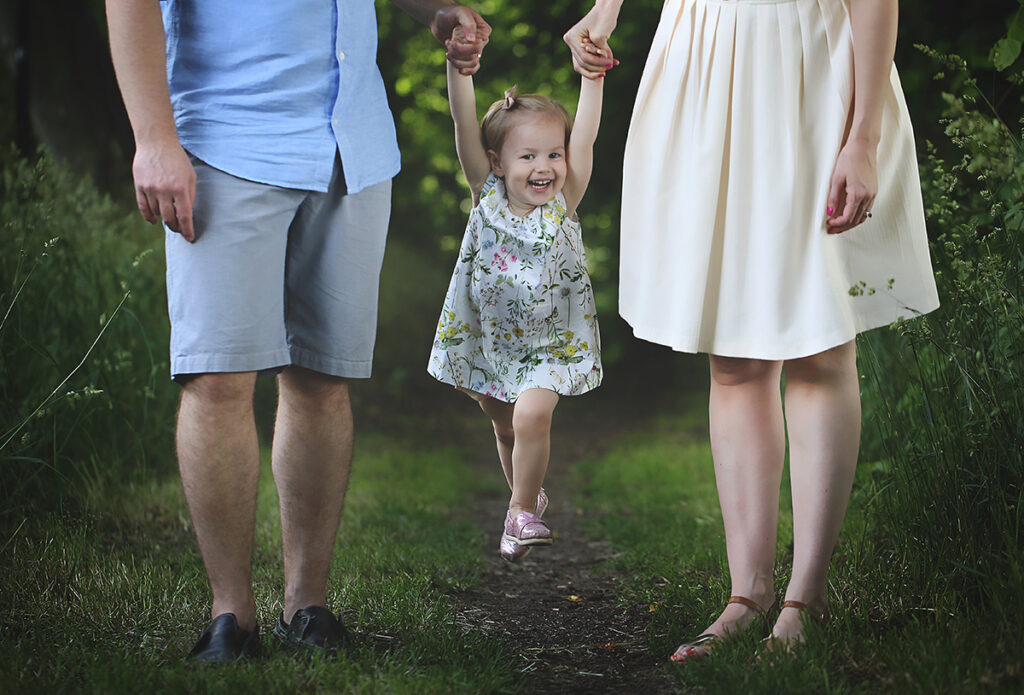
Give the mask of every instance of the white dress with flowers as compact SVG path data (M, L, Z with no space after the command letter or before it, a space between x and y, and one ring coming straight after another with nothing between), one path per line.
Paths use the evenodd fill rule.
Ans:
M602 377L597 316L578 222L568 216L562 193L524 217L515 216L509 209L503 181L491 173L485 182L478 205L471 211L458 259L445 300L428 365L428 372L442 382L511 403L529 388L545 388L563 395L578 395L598 386Z

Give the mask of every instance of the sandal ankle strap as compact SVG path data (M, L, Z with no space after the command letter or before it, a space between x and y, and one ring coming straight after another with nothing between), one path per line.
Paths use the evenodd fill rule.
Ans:
M756 602L746 597L737 595L729 596L727 603L730 604L740 604L752 609L759 614L763 614L767 611Z
M823 611L819 612L814 611L807 603L795 600L785 600L782 604L782 608L793 608L799 611L805 611L816 619L823 622L828 622L830 618L829 612L827 608Z

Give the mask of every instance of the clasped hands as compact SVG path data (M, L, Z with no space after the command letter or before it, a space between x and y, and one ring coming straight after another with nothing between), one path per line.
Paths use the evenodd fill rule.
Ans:
M479 68L482 49L489 39L491 28L478 13L465 6L455 5L439 12L436 20L430 25L434 35L446 46L446 58L464 75L473 75ZM607 42L617 22L612 14L599 12L596 6L576 24L566 32L563 38L571 50L574 69L583 76L593 79L603 77L608 70L619 64Z

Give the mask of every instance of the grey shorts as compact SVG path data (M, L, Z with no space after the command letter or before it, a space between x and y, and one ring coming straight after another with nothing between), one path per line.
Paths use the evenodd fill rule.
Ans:
M196 239L193 244L166 229L167 287L171 328L171 377L178 380L202 373L258 371L271 374L290 364L331 375L352 378L369 377L376 331L379 279L390 212L391 180L347 196L340 160L336 164L328 193L288 189L237 178L193 158L197 179L194 219Z

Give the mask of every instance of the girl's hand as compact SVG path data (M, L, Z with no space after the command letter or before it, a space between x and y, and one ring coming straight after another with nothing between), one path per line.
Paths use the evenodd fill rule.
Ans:
M572 52L574 70L586 77L593 78L604 76L605 72L619 63L615 58L608 42L617 22L617 11L605 10L596 5L580 21L566 32L563 38Z
M872 207L878 192L876 157L876 147L864 142L849 140L840 151L832 177L826 210L828 234L838 234L849 230L870 218Z
M461 5L451 5L439 10L430 26L433 33L446 46L446 57L462 75L472 75L480 68L480 58L484 45L488 42L491 28L475 10Z

